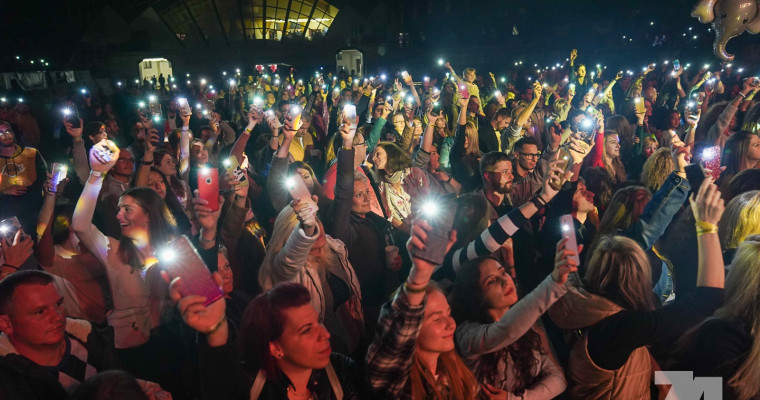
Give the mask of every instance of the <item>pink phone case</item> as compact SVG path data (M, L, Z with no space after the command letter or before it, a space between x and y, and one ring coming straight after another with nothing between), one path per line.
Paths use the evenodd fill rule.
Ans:
M711 175L715 181L720 177L721 159L721 146L712 146L704 149L703 152L703 161L705 168L706 168L711 170ZM705 157L706 154L709 157Z
M466 84L461 84L459 85L459 89L460 95L464 98L469 98L470 96L470 94Z
M214 211L219 209L219 193L218 170L215 168L207 168L209 169L199 171L197 179L199 195L200 198L206 200L210 209Z
M572 250L576 253L571 257L576 263L576 265L580 265L580 261L578 253L578 249L574 225L574 220L571 214L567 214L560 217L560 223L562 234L562 238L567 239L565 246L568 250Z
M289 192L293 199L300 199L302 203L305 202L309 202L313 203L310 192L303 179L298 173L291 175L291 179L293 180L293 185L289 188Z
M172 252L172 257L165 260L159 259L160 268L166 271L170 279L181 278L181 289L180 291L183 296L194 295L207 297L204 303L206 306L223 297L223 292L213 279L212 274L188 238L184 235L171 241L167 244L168 250Z

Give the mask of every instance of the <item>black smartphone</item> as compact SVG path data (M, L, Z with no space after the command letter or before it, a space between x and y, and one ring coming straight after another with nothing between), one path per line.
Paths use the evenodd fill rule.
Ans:
M440 115L442 109L442 105L438 102L435 102L432 109L431 114L436 115Z
M685 167L685 171L686 175L691 187L692 192L696 193L699 189L706 176L705 172L701 164L697 163L695 164L691 164Z
M426 222L433 228L427 232L427 239L424 250L412 249L412 256L426 260L436 265L442 265L446 252L446 248L453 225L457 207L454 198L435 198L424 202L419 209L419 213Z
M71 106L63 109L64 119L64 123L70 123L73 128L81 128L80 122L80 118L77 107Z

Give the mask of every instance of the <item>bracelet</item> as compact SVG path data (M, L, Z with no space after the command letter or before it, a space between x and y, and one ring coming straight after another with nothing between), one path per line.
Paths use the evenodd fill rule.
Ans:
M149 166L153 165L153 162L155 161L151 160L149 161L141 160L141 164L144 165Z
M713 233L717 234L718 232L718 228L710 229L697 228L697 235L700 236L704 234L709 234Z
M212 239L206 239L200 232L199 237L199 242L206 243L214 243L216 240L216 236Z
M534 196L530 198L529 201L531 203L539 210L543 209L545 205L538 198L538 196Z
M5 267L11 268L18 271L19 267L13 266L9 264L3 263L2 266Z
M219 330L223 324L223 323L227 321L227 318L226 313L218 322L211 327L209 331L204 334L209 335L213 334Z
M714 224L708 222L697 220L695 223L697 229L706 230L713 230L713 229L717 231L718 227Z
M189 127L185 126L184 125L181 129L181 131L185 132L189 130Z
M739 92L738 91L738 95L743 96L741 97L746 98L747 95L743 94L745 93Z
M91 176L101 177L103 174L102 172L91 170L90 173Z
M410 294L418 294L425 293L427 285L424 286L420 288L415 288L409 285L408 279L406 282L405 280L403 287L406 292Z

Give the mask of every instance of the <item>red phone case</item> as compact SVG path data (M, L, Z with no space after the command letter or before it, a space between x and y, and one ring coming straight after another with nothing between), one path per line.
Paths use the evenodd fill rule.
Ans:
M197 182L198 184L199 197L207 201L210 209L214 211L219 209L219 193L218 170L215 168L209 168L207 169L203 169L198 172Z
M713 147L708 147L703 150L703 155L709 155L708 159L703 158L704 167L711 170L711 175L715 181L720 177L721 159L721 146L711 146Z

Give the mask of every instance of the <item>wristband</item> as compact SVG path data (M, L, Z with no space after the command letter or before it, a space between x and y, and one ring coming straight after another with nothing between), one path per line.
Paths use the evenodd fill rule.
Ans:
M420 288L420 287L415 288L415 287L410 286L408 281L409 280L405 281L403 286L404 290L405 291L410 294L418 294L425 293L427 285L424 286Z
M697 229L708 230L713 230L713 229L717 231L718 228L717 225L707 222L699 220L698 219L695 223Z
M717 234L718 232L718 228L710 229L697 228L697 235L700 236L704 234L709 234L713 233Z
M745 93L739 92L738 91L738 95L742 96L742 98L746 98L748 96L744 94Z
M209 335L210 335L216 332L220 329L223 324L223 323L227 321L227 318L226 313L218 322L211 327L209 331L204 334Z
M143 165L150 166L153 164L153 160L149 161L141 160L141 164Z
M529 200L530 203L534 204L535 207L539 210L543 209L546 205L546 203L537 195L533 195Z
M104 174L103 173L98 171L92 170L91 169L90 174L91 176L100 177Z
M184 132L185 132L189 130L189 128L190 127L184 126L180 129Z

